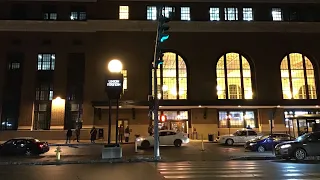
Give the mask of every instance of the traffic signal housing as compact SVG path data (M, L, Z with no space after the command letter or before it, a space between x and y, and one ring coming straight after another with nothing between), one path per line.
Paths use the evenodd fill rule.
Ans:
M161 43L162 43L168 39L169 39L169 35L165 33L170 29L168 24L167 23L171 20L163 15L162 14L159 18L159 28L158 30L159 34L159 38L158 38L160 42Z

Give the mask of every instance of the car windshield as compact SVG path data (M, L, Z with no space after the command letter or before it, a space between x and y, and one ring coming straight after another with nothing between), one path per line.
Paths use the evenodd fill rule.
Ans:
M300 142L304 141L307 137L308 138L311 133L307 133L303 135L302 135L295 139L295 141Z

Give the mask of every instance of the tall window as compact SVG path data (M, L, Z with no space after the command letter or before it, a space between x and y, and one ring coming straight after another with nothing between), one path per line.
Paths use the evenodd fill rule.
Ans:
M165 52L163 58L163 65L160 65L160 67L157 71L158 83L158 91L157 95L159 99L169 100L170 99L187 99L187 70L186 65L184 61L178 54L170 52ZM154 88L153 84L153 80L152 83L152 93ZM153 76L153 69L152 71L152 78Z
M50 129L51 109L51 103L53 96L53 89L52 85L48 84L40 84L40 85L36 87L36 95L34 105L34 118L33 129L38 130L43 129L41 130L46 130Z
M190 21L191 17L190 19L190 7L181 7L181 20L188 21Z
M233 111L219 111L219 128L245 128L247 127L256 128L257 124L257 120L254 111L240 111L237 110Z
M129 6L119 6L119 19L129 19Z
M55 66L55 54L38 54L38 70L54 70Z
M247 60L241 55L237 53L227 53L219 59L216 67L217 81L217 91L218 99L252 99L253 97L252 87L251 72L250 66Z
M272 8L272 15L273 21L282 21L283 20L282 9L280 8Z
M122 70L122 72L121 72L123 75L123 90L126 91L128 87L127 84L128 77L127 74L127 70Z
M219 8L215 7L211 7L209 11L210 19L210 21L219 21L220 19L220 13Z
M162 12L162 16L163 15L168 18L169 18L173 15L170 14L175 12L175 8L174 7L166 6L165 6Z
M238 9L236 8L224 8L225 18L225 20L231 21L238 20Z
M280 68L281 72L281 78L283 95L283 99L317 99L315 80L314 68L310 60L305 56L299 53L291 53L282 60Z
M56 7L54 6L44 6L43 9L43 19L46 20L57 20L57 14Z
M157 7L155 6L147 6L147 20L156 20L157 18Z
M251 8L243 8L243 20L248 21L252 21L253 19L253 9Z

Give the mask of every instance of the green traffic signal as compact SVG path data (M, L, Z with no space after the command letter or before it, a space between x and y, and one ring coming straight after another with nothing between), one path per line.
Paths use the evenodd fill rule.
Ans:
M165 41L169 38L169 35L165 34L163 34L160 39L160 41L161 43Z

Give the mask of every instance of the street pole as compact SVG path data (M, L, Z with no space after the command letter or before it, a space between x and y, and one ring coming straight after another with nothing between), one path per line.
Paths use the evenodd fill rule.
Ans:
M157 65L157 60L159 57L158 50L159 34L160 22L158 21L157 31L156 36L155 48L154 55L154 63L153 67L154 71L154 156L155 160L160 160L161 156L160 158L159 139L159 134L158 123L159 125L158 115L159 103L157 94L158 94L157 74L158 64ZM157 10L157 20L159 20L161 16L162 11L162 7L159 7Z
M111 142L111 107L112 109L111 103L111 99L109 99L109 116L108 131L108 144L112 143Z
M119 99L117 99L116 102L116 136L115 143L118 144L118 136L119 132L118 125L118 119L119 113L118 115L119 111Z

